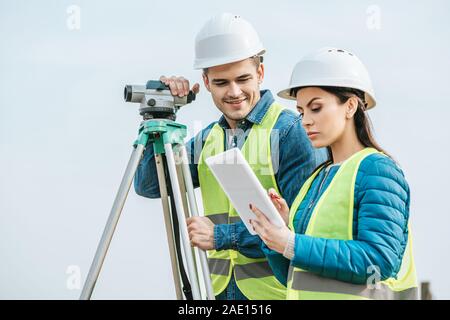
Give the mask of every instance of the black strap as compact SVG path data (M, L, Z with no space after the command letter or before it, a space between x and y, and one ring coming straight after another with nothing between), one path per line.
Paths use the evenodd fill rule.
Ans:
M190 283L185 270L181 252L180 240L179 225L175 203L173 196L173 192L170 179L168 174L166 158L163 156L164 162L163 160L166 180L166 184L168 192L170 199L172 221L174 234L177 257L181 278L183 285L182 289L185 296L187 300L193 300L192 292Z

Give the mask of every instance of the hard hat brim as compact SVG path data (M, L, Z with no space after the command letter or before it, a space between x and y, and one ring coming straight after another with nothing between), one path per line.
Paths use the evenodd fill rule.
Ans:
M365 98L367 105L366 109L365 110L371 109L371 108L375 107L376 103L375 98L374 100L373 95L363 90L363 89L346 86L331 85L321 84L301 84L303 85L298 85L289 87L278 92L277 95L281 98L289 100L296 100L296 97L291 95L292 89L308 87L343 87L357 89L363 91L365 94Z
M209 58L203 59L196 59L194 63L193 68L197 70L200 69L208 68L223 65L240 61L250 58L256 55L262 55L264 54L266 50L265 49L261 47L262 48L258 48L258 50L241 53L237 55L230 57L221 57L214 59Z

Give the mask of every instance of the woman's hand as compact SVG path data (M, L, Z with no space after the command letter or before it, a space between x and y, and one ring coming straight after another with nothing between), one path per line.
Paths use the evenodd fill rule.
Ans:
M275 189L271 188L268 190L268 194L272 202L285 222L287 226L289 222L289 213L290 211L288 206L285 200L278 195Z
M255 231L269 248L279 253L283 254L285 250L291 231L289 229L286 225L279 227L271 223L266 217L259 209L254 206L250 204L250 208L257 217L257 219L249 220Z

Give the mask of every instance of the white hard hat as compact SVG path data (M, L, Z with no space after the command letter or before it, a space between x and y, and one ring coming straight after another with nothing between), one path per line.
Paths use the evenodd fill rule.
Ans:
M296 98L291 93L293 88L315 86L323 86L344 87L358 89L365 93L366 109L374 107L376 103L373 89L368 72L363 63L353 53L339 49L326 47L319 50L302 58L296 65L293 70L288 88L279 92L278 96L287 99L295 100Z
M243 60L252 56L264 54L265 50L256 32L250 23L239 16L228 13L224 13L214 17L207 21L197 35L195 41L195 54L194 69L201 69Z

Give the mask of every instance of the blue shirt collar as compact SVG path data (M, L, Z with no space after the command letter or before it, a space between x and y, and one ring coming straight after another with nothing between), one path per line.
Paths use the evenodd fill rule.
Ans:
M250 122L254 124L259 124L261 123L269 108L273 103L275 101L272 94L269 90L260 90L260 99L243 121L246 122ZM224 116L222 115L219 120L218 123L221 127L225 129L230 128Z

